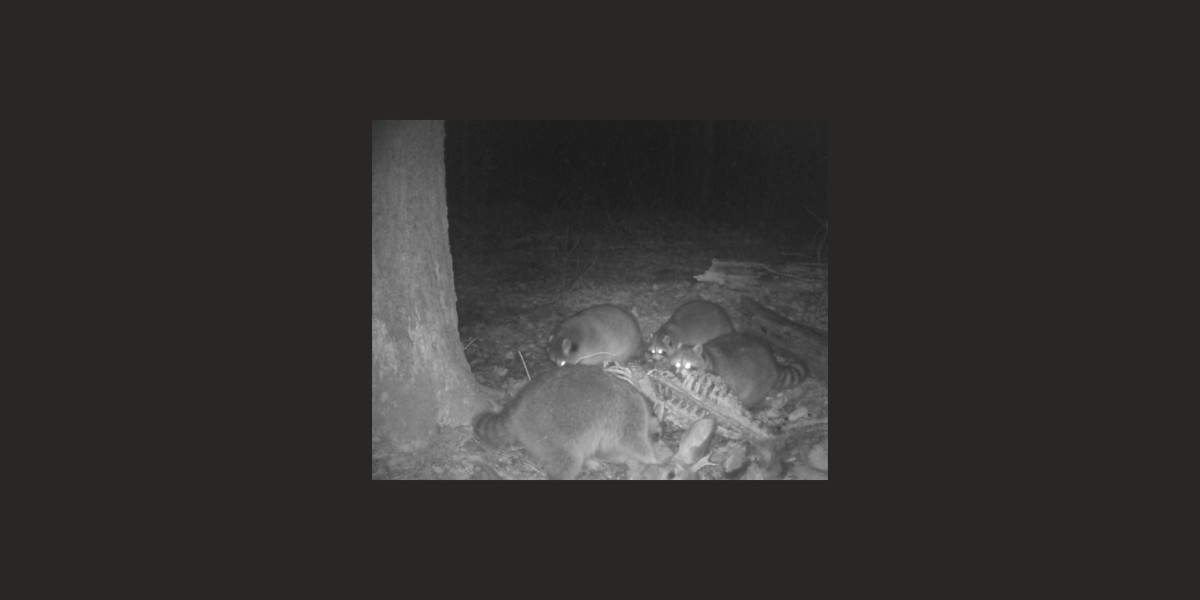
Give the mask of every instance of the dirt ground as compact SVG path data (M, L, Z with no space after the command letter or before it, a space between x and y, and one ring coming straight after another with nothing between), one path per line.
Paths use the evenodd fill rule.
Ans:
M783 264L800 262L828 264L828 245L821 239L795 239L785 231L772 233L756 229L678 224L652 220L635 223L604 221L582 233L569 222L541 222L522 231L497 231L482 222L495 216L477 216L476 222L451 221L451 243L460 335L473 374L482 385L505 391L507 402L530 378L555 367L547 356L547 339L561 320L584 308L605 302L631 308L647 340L681 303L700 297L723 305L737 324L736 305L742 294L712 283L697 283L693 277L706 271L713 259ZM546 479L520 448L490 452L474 439L469 427L444 428L425 448L398 455L373 457L373 479L444 479L449 480ZM775 450L784 454L781 473L766 477L754 465L756 449L743 442L714 437L709 466L699 470L693 479L827 479L827 423L816 438ZM827 389L821 382L809 380L795 393L773 397L755 419L774 430L798 414L810 418L828 417ZM767 289L749 296L793 320L828 332L828 293L786 295ZM600 468L584 471L578 479L628 479L635 475L625 465L600 464ZM660 444L674 452L684 432L664 425ZM812 457L819 449L824 470L814 470Z

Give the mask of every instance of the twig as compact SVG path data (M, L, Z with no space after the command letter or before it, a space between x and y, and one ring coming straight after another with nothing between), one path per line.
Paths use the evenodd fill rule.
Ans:
M818 215L813 211L806 205L802 204L801 206L807 211L815 217L821 224L827 228L827 222Z
M518 352L522 362L524 368L527 375L527 380L528 380L532 381L526 364L523 357L523 353L519 350Z
M580 361L598 356L606 355L615 357L615 353L601 351L589 355L580 357L571 364L578 364Z
M807 280L808 278L802 276L792 275L775 271L763 264L763 269L768 272L777 275L781 277L788 277L800 280Z
M530 468L545 478L546 474L537 468L535 464L527 459L523 462Z
M565 293L564 291L564 296L571 291L582 277L586 275L596 263L599 257L598 253L589 267L575 279L571 285L567 289Z
M790 431L820 424L824 424L828 425L828 417L822 417L824 418L803 419L789 424L783 427L783 431Z
M598 260L599 255L598 253L589 267L574 280L571 285L567 288L556 298L555 302L559 301L567 295L575 286L582 277L588 273Z
M472 339L463 349L464 351L470 347L478 338L472 338Z

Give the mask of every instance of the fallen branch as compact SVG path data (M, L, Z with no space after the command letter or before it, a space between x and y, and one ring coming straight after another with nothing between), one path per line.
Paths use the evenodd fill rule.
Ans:
M734 289L743 291L758 288L769 283L772 288L780 288L803 293L815 293L824 290L827 268L803 264L792 264L773 267L760 263L714 260L706 272L694 277L697 281L715 283Z

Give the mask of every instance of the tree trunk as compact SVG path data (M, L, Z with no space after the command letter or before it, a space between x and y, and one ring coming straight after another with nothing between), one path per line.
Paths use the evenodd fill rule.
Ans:
M372 122L372 190L373 344L372 417L373 441L389 445L393 451L421 447L441 426L466 424L483 406L483 391L471 374L459 341L448 234L444 158L444 129L442 121Z

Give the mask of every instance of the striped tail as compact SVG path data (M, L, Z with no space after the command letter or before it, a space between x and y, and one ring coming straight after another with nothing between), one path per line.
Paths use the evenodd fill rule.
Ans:
M799 385L809 376L809 370L807 365L802 364L796 365L788 364L780 366L778 378L772 392L775 393L790 389Z
M508 411L502 411L498 413L484 412L474 417L472 426L475 436L486 446L492 449L501 449L513 445L516 441L508 426Z

